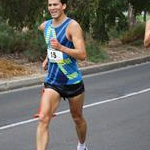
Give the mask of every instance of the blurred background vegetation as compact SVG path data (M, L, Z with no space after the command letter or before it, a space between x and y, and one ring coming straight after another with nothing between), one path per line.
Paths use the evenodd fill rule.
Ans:
M123 44L125 44L138 41L141 45L144 37L145 23L149 18L150 4L150 0L131 0L73 0L69 0L68 6L67 15L72 18L78 21L81 25L84 31L86 40L87 60L95 62L102 61L108 57L106 52L105 47L110 40L116 39L120 39ZM25 57L30 61L37 61L46 54L46 47L42 33L37 29L38 25L44 21L50 19L50 16L47 10L47 1L43 0L28 0L24 1L20 0L1 0L0 3L0 55L9 54L21 54Z

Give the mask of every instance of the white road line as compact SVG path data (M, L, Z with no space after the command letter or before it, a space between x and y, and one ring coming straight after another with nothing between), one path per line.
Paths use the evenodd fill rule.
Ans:
M139 91L131 93L128 94L123 96L110 99L94 103L82 106L84 107L82 108L87 108L99 105L106 103L115 101L126 98L136 95L148 92L149 90L150 92L150 88L149 88ZM32 119L28 120L15 123L0 127L0 131L6 129L18 126L29 123L37 121L39 119L35 118L37 119ZM67 113L71 111L67 110L63 110L65 111L58 112L56 113L57 117L58 115L62 115Z

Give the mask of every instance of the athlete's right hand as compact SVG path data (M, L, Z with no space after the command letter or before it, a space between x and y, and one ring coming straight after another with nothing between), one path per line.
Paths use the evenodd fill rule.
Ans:
M43 61L42 66L44 70L47 70L48 68L48 62L47 58Z

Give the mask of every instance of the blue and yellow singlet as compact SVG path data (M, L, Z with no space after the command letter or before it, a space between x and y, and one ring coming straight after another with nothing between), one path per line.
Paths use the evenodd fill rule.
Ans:
M65 53L60 52L59 50L52 49L50 44L50 40L51 38L56 39L58 40L60 44L69 48L74 48L74 46L72 42L67 39L66 34L66 29L68 25L71 20L72 19L68 18L60 25L55 27L51 25L53 20L48 20L45 26L45 30L44 33L45 39L47 46L47 54L49 62L48 63L48 73L45 79L45 82L56 85L65 85L76 84L82 81L82 78L81 73L78 69L77 62L74 58L70 56Z

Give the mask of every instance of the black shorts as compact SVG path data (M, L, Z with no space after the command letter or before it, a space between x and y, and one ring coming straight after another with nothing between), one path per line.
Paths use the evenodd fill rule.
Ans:
M64 100L66 98L70 98L81 94L85 91L84 84L85 83L81 82L80 83L69 85L55 85L47 83L44 83L44 87L47 89L48 88L50 88L58 92L62 98L63 96Z

